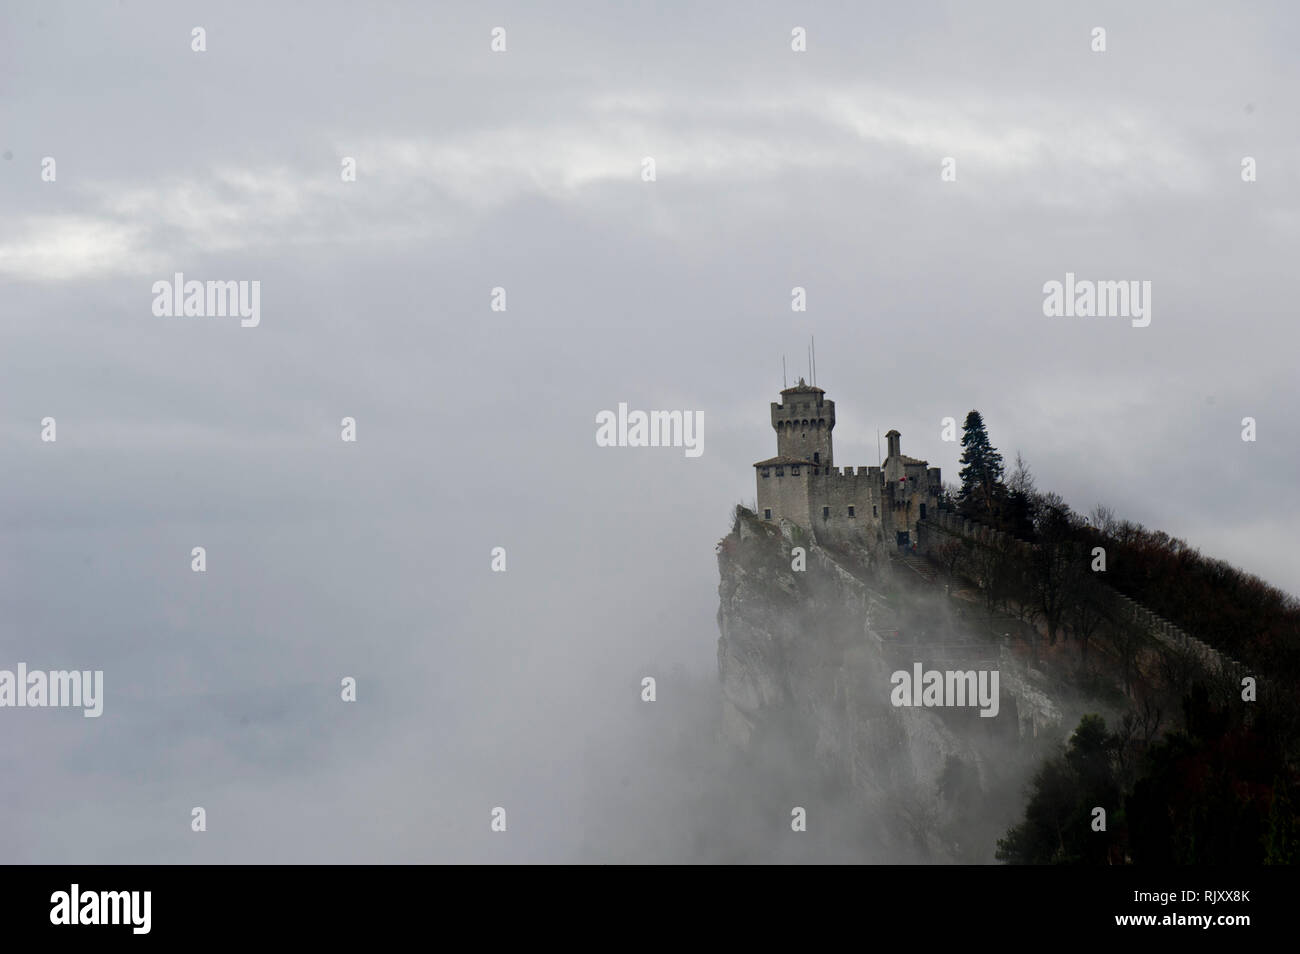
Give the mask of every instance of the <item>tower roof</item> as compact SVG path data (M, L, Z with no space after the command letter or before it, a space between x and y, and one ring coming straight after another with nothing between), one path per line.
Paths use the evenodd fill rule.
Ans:
M807 393L813 392L825 394L824 390L814 385L808 385L802 377L800 377L796 386L783 389L780 394L799 393Z

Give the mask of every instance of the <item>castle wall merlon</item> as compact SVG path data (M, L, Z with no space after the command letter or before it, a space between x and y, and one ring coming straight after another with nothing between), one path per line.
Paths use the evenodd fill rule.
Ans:
M901 455L901 434L894 428L888 434L890 454L882 466L834 466L831 434L835 421L835 407L820 388L808 387L801 379L798 386L781 391L782 403L770 403L771 424L777 434L777 456L755 465L761 518L775 522L785 519L809 530L818 538L879 539L883 531L887 540L903 546L937 504L937 491L941 483L940 468L929 468L928 462ZM795 460L799 462L799 474L794 473Z
M826 401L819 404L811 402L795 402L784 404L771 403L770 408L770 414L773 422L799 419L803 418L814 419L825 419L831 427L835 418L834 401Z

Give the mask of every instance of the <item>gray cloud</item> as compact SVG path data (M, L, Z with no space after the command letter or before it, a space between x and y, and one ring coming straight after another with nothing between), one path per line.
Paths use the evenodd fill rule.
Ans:
M873 10L831 3L792 15L783 4L507 7L488 16L473 5L277 8L123 3L113 7L17 3L0 14L2 77L0 288L8 321L0 377L0 438L8 490L0 502L0 664L105 669L106 715L6 710L0 753L20 769L0 791L11 825L0 850L14 861L516 860L661 856L643 831L703 794L676 739L704 718L717 638L714 550L733 502L753 496L751 463L772 453L766 406L777 394L782 353L798 374L809 334L817 335L819 380L837 402L840 463L873 463L878 426L955 479L958 448L939 442L940 419L980 408L996 444L1081 510L1099 501L1298 591L1300 518L1289 504L1297 452L1294 306L1289 259L1297 240L1296 15L1283 4L1232 12L1209 4L1102 5L1068 15L1029 3ZM173 274L263 282L263 324L153 318L150 285ZM1043 318L1041 285L1064 275L1153 281L1153 324ZM617 405L703 410L706 454L596 448L594 414ZM644 674L660 678L662 702L632 705ZM510 809L510 834L489 834L488 810ZM489 28L508 27L509 53L488 53ZM1109 28L1110 52L1087 52L1092 26ZM809 28L809 53L789 53L793 23ZM337 701L341 676L359 678L359 702ZM193 545L209 548L208 574L188 571ZM209 808L209 832L189 832L191 806ZM1241 156L1258 157L1259 182L1240 182ZM791 286L808 288L809 312L790 313ZM58 417L57 445L38 441L43 416ZM358 419L358 444L338 441L342 416ZM489 573L489 550L508 549L508 573ZM341 157L358 158L358 182L339 182ZM188 49L193 25L208 28L208 53ZM1259 420L1259 442L1240 442L1241 417ZM939 182L941 157L957 158L958 182ZM496 285L508 288L508 312L487 309ZM657 158L658 182L639 181L644 155ZM57 183L39 180L45 155L58 159Z

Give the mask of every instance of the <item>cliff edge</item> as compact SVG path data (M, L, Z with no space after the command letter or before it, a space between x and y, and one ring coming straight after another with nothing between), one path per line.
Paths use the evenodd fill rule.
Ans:
M1096 711L1097 701L1078 698L1020 660L985 627L974 627L943 588L877 542L825 545L788 520L773 524L738 506L732 530L719 544L718 660L724 737L755 759L789 767L789 772L838 795L843 807L873 831L873 844L862 860L992 862L996 839L1022 810L1025 783L1040 759L1084 711ZM897 674L930 671L997 673L997 704L983 706L911 705L898 705Z

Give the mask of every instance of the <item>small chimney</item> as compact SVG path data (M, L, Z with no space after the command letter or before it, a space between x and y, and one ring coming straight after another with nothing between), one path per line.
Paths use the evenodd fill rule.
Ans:
M888 451L887 456L892 457L901 456L900 444L901 438L900 432L895 429L891 429L886 435Z

